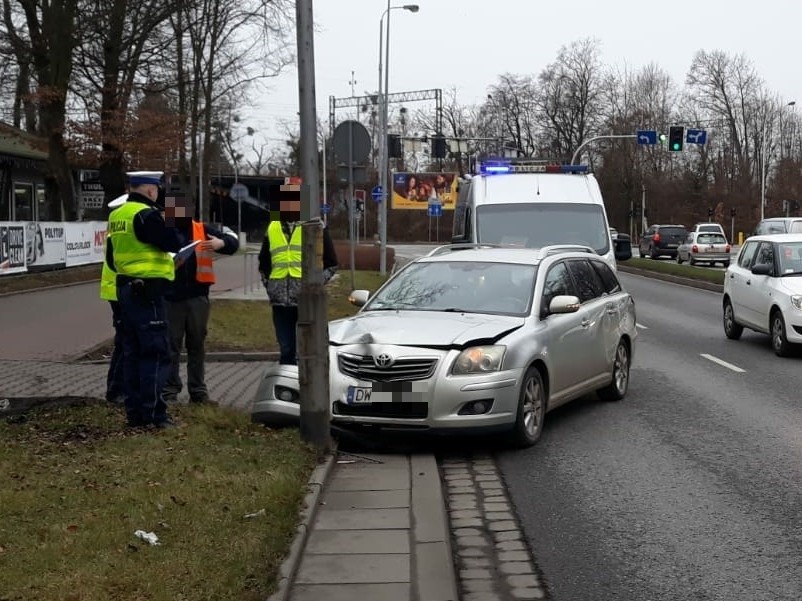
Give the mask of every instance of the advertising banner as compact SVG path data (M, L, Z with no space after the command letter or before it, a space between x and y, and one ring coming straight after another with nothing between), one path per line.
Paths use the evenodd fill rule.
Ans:
M63 222L25 222L26 236L26 261L28 269L47 266L62 265L66 263L65 231Z
M92 222L93 226L93 262L103 262L105 255L105 242L107 234L107 222L103 221Z
M93 263L98 261L94 250L95 228L96 222L64 222L65 232L66 266L68 267Z
M436 201L442 204L443 210L453 210L456 203L458 178L456 173L394 173L393 178L392 200L391 209L416 209L426 211L430 201Z
M12 273L17 273L26 271L26 264L25 225L21 222L0 222L0 275Z

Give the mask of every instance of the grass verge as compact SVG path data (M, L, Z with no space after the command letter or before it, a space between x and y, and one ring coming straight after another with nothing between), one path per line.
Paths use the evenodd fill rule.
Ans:
M271 309L268 302L221 299L213 299L212 304L206 345L207 351L278 351L278 346L273 325ZM341 272L327 288L328 300L328 315L330 320L347 317L357 312L358 308L348 302L348 296L352 290L350 272ZM355 271L355 288L376 291L385 278L376 271Z
M101 264L88 265L34 273L28 273L16 275L7 275L0 278L0 294L32 290L52 286L62 286L70 284L99 280L101 273Z
M86 601L263 600L275 587L277 571L292 539L306 482L317 460L313 451L301 443L296 429L277 431L250 424L248 415L216 407L175 406L172 411L183 426L172 431L124 431L120 408L89 401L77 406L35 410L18 422L0 421L0 553L0 598L11 601ZM157 534L161 544L154 547L133 534L139 529Z
M699 267L687 265L680 265L673 261L649 259L633 257L621 264L624 266L696 280L714 283L723 285L724 279L725 271L715 270L703 267Z

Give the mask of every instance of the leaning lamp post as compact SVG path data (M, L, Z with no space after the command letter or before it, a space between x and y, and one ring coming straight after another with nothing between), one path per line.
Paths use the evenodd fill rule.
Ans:
M380 275L385 275L387 270L386 259L388 204L391 198L389 182L389 149L387 148L389 76L389 50L390 12L395 9L402 9L414 13L418 12L420 7L416 4L409 4L392 6L389 0L387 6L380 19L379 75L380 95L382 99L381 113L379 130L380 136L379 180L384 196L380 203L379 213L380 217L379 227L380 247ZM385 16L387 17L386 28L384 38L384 89L382 94L381 86L382 66L382 26Z

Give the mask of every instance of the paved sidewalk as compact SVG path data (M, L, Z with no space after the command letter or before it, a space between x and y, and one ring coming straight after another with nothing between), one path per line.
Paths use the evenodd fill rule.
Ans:
M77 363L42 361L20 361L0 360L0 399L39 399L71 397L84 397L105 398L107 363ZM206 379L211 399L220 405L245 410L251 405L260 379L268 363L264 361L227 361L223 362L206 362ZM188 394L185 389L179 396L179 401L188 401ZM182 377L185 376L185 364L182 364Z
M459 598L451 550L447 517L438 468L433 455L351 455L341 452L317 509L300 563L289 590L289 601L455 601Z

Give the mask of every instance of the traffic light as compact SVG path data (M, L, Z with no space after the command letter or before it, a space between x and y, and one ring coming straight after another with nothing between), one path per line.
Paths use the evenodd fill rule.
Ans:
M731 217L733 217L733 219L736 215L736 208L732 207L734 208L731 208L730 213Z
M396 134L387 134L387 138L388 158L403 158L403 153L401 137Z
M707 212L708 214L708 219L711 219L713 216L713 208L711 208L709 207Z
M682 151L683 149L684 126L669 126L668 147L669 151Z
M658 136L658 140L660 144L665 144L667 140L667 135L664 133L660 133Z
M444 136L440 135L432 136L432 152L431 154L432 158L436 158L440 159L446 157L446 140Z

